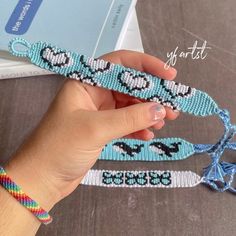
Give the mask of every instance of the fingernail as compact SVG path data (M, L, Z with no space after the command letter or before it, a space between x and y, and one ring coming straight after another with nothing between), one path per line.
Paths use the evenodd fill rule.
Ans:
M164 118L166 114L165 110L163 106L159 104L154 104L156 105L153 105L150 109L151 116L153 121L158 121L159 119L159 121L163 119Z
M160 127L161 129L163 127L165 123L164 120L160 120L155 124L158 124Z
M177 70L173 67L170 67L170 68L172 72L173 73L177 74Z
M150 132L148 139L153 139L155 136L153 132L151 134Z
M179 110L175 109L172 111L178 114L180 113Z
M172 76L172 78L175 78L177 74L177 70L175 68L171 67L170 69Z

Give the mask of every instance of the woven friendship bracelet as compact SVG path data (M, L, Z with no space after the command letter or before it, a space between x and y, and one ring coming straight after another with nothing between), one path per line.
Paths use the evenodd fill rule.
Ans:
M176 188L193 187L201 183L204 183L204 179L198 175L190 171L159 171L155 170L143 171L122 171L100 170L89 170L85 177L82 180L81 184L85 185L89 185L107 187L144 187L167 188Z
M123 171L101 170L89 170L80 184L87 185L105 187L119 187L138 188L142 187L143 188L183 188L194 187L202 183L204 184L208 184L208 180L204 177L201 177L195 173L191 171L172 171L168 170L164 171L157 170L139 171ZM229 186L227 186L230 191L235 192L235 189ZM224 188L220 188L218 191L222 192L226 190Z
M4 168L0 166L0 185L4 187L19 203L25 207L38 218L39 221L44 224L49 224L52 220L52 219L48 213L48 212L41 208L37 202L36 202L24 193L20 187L13 181L11 179L7 174L4 169Z
M207 153L211 158L211 162L209 166L204 168L202 180L215 189L219 191L229 190L235 193L235 188L231 186L236 172L236 164L223 162L220 160L223 153L226 148L236 150L236 143L230 143L236 132L236 126L230 122L230 113L226 110L220 109L215 101L206 93L191 87L172 81L168 81L152 75L99 59L90 58L75 52L70 52L48 43L40 41L32 44L21 38L15 38L9 44L9 50L13 55L23 57L28 57L31 62L40 67L65 76L70 79L74 79L84 83L105 88L149 101L157 102L174 110L179 110L197 116L203 116L217 115L223 123L225 129L223 135L219 139L217 143L212 145L208 144L192 144L180 138L170 138L153 140L149 142L145 142L134 140L126 140L122 139L116 140L106 146L101 154L100 159L105 160L113 160L128 161L135 160L152 161L175 160L180 160L196 153ZM187 177L188 175L180 175ZM24 49L22 52L22 45Z
M173 161L182 160L187 158L195 154L204 153L209 153L213 150L214 144L193 144L181 138L159 138L157 139L153 139L150 141L144 141L136 139L118 139L114 140L105 146L99 158L101 160L124 161ZM236 143L227 143L225 147L227 149L236 150Z
M32 44L21 38L16 38L11 41L9 45L9 50L13 55L21 57L28 57L32 63L44 69L46 69L65 76L72 79L75 79L93 86L97 86L123 93L139 98L160 103L175 110L180 110L194 115L205 116L216 114L220 112L219 108L212 98L204 92L175 82L161 79L155 76L116 64L111 63L100 59L95 59L87 57L74 52L70 52L42 41ZM25 51L19 51L20 46L25 46Z

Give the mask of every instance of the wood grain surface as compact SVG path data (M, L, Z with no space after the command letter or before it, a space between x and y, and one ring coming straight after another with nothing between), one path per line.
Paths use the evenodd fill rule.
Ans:
M47 226L41 226L38 236L143 236L189 236L227 236L236 235L234 221L236 217L236 196L229 193L217 193L202 185L197 187L188 189L107 189L94 187L80 186L68 197L55 206L51 212L54 219L53 223ZM137 10L141 33L145 51L166 61L168 52L172 51L178 46L180 50L186 51L197 39L199 46L206 40L209 47L208 54L204 60L197 60L178 58L176 65L178 72L176 80L208 92L218 103L221 107L229 109L232 115L232 120L236 123L236 27L236 2L232 0L164 0L139 0L137 4ZM53 75L28 78L5 80L0 81L0 154L1 164L6 161L36 125L44 114L63 81L62 77ZM169 121L165 127L155 135L159 137L179 136L195 143L211 143L216 142L223 129L218 119L214 117L202 118L181 114L177 121ZM108 162L100 161L96 163L95 168L122 169L158 169L191 170L200 174L209 161L208 155L198 155L183 161L176 162L154 163L137 162L133 163ZM225 151L224 160L236 161L236 153Z

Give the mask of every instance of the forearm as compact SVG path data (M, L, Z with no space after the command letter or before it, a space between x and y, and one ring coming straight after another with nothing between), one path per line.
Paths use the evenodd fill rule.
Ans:
M13 158L4 168L7 174L25 193L39 204L44 210L49 211L57 201L58 197L56 192L48 185L44 178L39 175L40 171L36 171L36 169L31 167L33 163L29 156L20 156L23 154L19 154ZM0 203L1 201L0 210L1 211L0 218L0 235L9 235L13 236L18 235L35 235L40 225L40 221L25 207L20 204L7 190L0 186ZM40 166L36 166L36 168L40 169Z

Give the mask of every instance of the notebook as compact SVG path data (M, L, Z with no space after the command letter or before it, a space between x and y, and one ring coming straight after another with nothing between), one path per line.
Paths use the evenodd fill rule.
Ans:
M133 11L137 0L101 0L97 1L91 0L71 0L69 3L61 0L58 1L54 0L46 1L40 0L31 0L11 1L3 0L1 4L0 13L0 31L1 35L0 42L0 78L8 78L38 75L41 74L48 74L48 72L40 69L30 64L25 60L19 61L12 57L6 52L8 43L11 38L18 37L22 37L30 41L44 40L73 51L77 51L88 56L97 57L105 53L115 50L120 49Z

